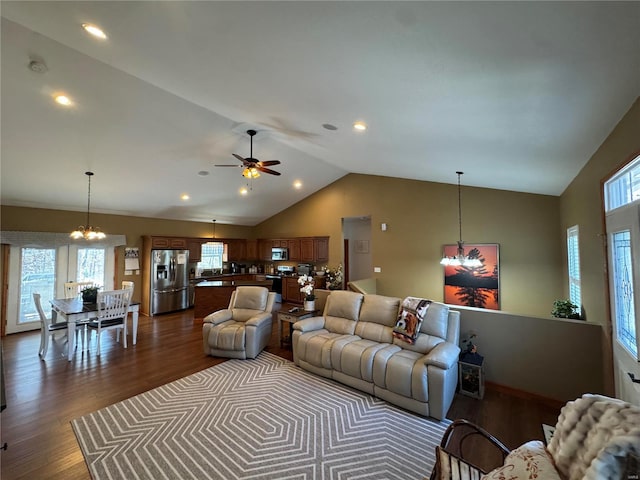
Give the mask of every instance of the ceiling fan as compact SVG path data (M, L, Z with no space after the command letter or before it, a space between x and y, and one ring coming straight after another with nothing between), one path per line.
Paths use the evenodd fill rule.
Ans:
M281 175L280 173L266 167L280 164L281 162L277 160L260 161L253 157L252 149L253 137L256 135L257 131L251 129L246 131L250 138L251 143L250 146L250 156L246 158L234 153L233 156L241 162L241 165L231 165L227 164L219 165L214 165L217 167L242 167L243 169L242 175L247 178L258 178L261 172L273 175Z

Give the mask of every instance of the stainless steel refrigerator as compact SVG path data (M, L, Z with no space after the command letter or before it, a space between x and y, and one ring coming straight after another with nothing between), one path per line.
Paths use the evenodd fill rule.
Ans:
M152 250L151 255L151 315L169 312L189 308L189 297L188 250Z

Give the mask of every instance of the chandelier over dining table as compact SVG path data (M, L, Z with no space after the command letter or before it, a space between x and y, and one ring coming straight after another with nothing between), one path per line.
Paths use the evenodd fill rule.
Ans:
M88 171L84 174L88 176L88 190L87 213L86 225L81 225L69 235L74 239L98 240L106 237L105 233L101 231L99 227L93 227L90 223L90 210L91 188L91 178L95 173Z

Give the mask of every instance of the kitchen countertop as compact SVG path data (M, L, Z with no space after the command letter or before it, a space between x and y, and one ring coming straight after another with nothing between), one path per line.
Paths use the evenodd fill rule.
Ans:
M272 281L270 280L216 280L212 280L210 281L202 281L195 285L196 288L217 287L225 287L248 286L259 286L272 287Z

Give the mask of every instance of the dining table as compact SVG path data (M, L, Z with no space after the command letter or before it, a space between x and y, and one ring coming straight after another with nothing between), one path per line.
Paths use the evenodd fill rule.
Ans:
M68 325L68 360L71 361L74 355L76 347L76 338L75 331L77 326L85 324L98 316L98 307L96 303L84 303L81 297L69 298L54 299L50 300L52 307L52 323L57 322L57 314L65 319ZM129 304L128 310L131 314L132 324L132 344L135 345L137 341L138 322L140 302L133 302ZM125 320L124 336L128 333L126 324L129 314Z

